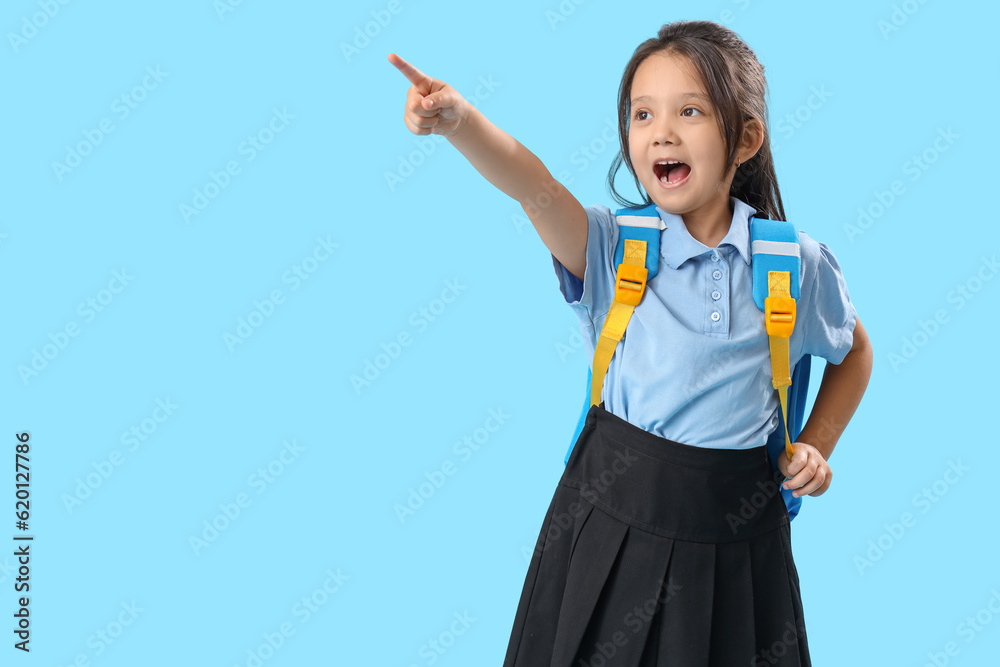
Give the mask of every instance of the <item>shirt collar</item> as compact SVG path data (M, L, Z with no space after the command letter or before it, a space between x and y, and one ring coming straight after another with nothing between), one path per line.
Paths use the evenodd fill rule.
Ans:
M660 254L670 268L676 269L687 260L713 250L692 237L688 231L680 215L669 213L656 205L656 210L665 226L661 233ZM733 216L729 230L718 246L729 245L737 249L746 264L750 265L749 228L749 220L757 212L755 208L730 195L730 203L733 207Z

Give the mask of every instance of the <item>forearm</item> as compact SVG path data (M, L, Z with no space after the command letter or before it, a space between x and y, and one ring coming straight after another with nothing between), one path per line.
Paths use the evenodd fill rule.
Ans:
M491 122L476 107L472 107L463 126L448 139L489 182L521 204L535 200L539 194L553 187L552 178L544 164L522 144Z
M827 364L821 384L811 413L797 440L815 446L828 461L837 442L856 410L866 389L871 373L873 358L871 344L859 319L855 325L853 347L839 365Z

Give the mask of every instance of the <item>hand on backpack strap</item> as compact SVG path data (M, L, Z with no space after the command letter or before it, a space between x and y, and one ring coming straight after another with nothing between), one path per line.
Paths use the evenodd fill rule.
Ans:
M778 456L778 468L788 479L782 484L782 488L793 489L793 495L800 497L804 495L818 496L823 494L829 487L832 480L832 472L828 463L819 450L812 445L802 442L793 443L794 453L790 461L786 455Z

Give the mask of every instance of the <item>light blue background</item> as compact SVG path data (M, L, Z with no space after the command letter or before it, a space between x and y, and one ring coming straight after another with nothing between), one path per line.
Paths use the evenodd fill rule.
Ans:
M250 665L266 634L295 629L262 665L500 665L531 553L580 413L588 362L579 346L577 320L559 295L548 252L516 202L494 188L445 140L412 135L401 120L408 83L386 58L393 51L472 98L489 118L533 151L582 203L614 206L603 185L616 146L600 144L607 123L613 124L620 74L633 49L667 21L695 17L727 23L749 43L766 67L779 181L789 219L834 250L875 349L875 366L867 394L830 460L835 479L825 495L806 499L792 532L814 665L927 664L931 653L958 666L988 666L1000 650L1000 617L966 633L958 625L1000 600L996 529L995 341L1000 280L973 280L999 246L992 202L998 156L995 28L1000 10L988 3L724 1L636 6L590 0L577 4L560 2L471 4L460 2L269 3L247 0L220 15L211 0L150 4L69 2L46 19L38 1L15 0L3 9L3 215L0 221L3 329L1 543L14 545L14 432L31 433L31 654L13 650L14 557L0 556L2 662L69 665L81 655L92 665ZM450 460L455 472L403 523L394 507ZM179 210L232 160L241 170L189 223ZM107 118L114 129L61 181L52 167ZM285 300L232 352L224 339L276 289ZM240 494L251 503L198 552L189 543ZM120 439L168 399L178 406L134 451ZM240 144L267 127L277 108L295 116L250 162ZM410 342L359 392L350 381L403 333ZM295 290L283 277L317 249L318 236L338 245ZM896 179L906 188L861 234L848 228ZM123 119L113 104L142 83L148 66L167 74ZM67 508L67 497L117 450L121 464L79 503ZM71 322L80 327L33 377L18 372ZM263 487L251 477L278 457L286 440L304 448ZM487 424L492 409L510 416L476 451L453 448ZM109 645L97 640L133 601L142 611ZM118 294L101 293L122 269L133 277ZM114 296L89 322L79 303ZM915 336L920 346L905 364L890 361ZM916 178L910 160L926 151L935 161ZM475 620L449 643L453 619L466 613ZM980 289L959 308L954 289L969 282ZM296 605L309 596L324 600L306 619ZM916 496L936 482L942 494L924 507ZM952 484L942 481L952 461L969 469ZM918 335L939 310L947 320L930 336ZM908 511L914 519L897 538L887 529ZM880 539L885 549L868 567L857 564ZM338 569L347 579L330 595L321 588ZM957 140L937 152L934 139L950 127ZM449 280L463 288L439 310ZM341 45L357 39L361 49L347 57ZM896 7L898 30L882 34ZM422 326L420 308L438 313Z

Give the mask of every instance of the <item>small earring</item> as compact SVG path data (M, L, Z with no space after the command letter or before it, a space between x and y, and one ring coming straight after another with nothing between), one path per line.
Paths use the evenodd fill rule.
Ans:
M737 166L738 169L741 164L741 163L742 162L738 161L736 166Z

